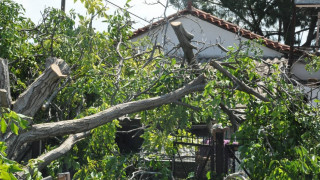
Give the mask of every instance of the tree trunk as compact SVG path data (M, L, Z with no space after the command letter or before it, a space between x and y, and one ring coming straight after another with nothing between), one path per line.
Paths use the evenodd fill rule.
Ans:
M11 101L10 86L9 76L8 63L6 59L4 59L0 58L0 107L4 107L8 108L11 106L12 100Z
M17 112L18 113L33 117L43 104L44 102L52 92L58 87L61 78L65 78L67 76L62 74L58 65L54 64L53 63L50 67L45 70L43 74L38 77L18 98L14 103L13 106L13 111Z
M67 77L62 73L68 74L70 73L70 69L68 65L61 59L53 58L48 58L46 63L47 69L23 92L13 104L13 111L28 116L33 117L38 110L40 109L44 102L52 93L59 85L61 78ZM4 137L8 147L16 142L18 137L9 131ZM14 156L10 157L16 160L20 157L21 153L25 154L24 145L21 144ZM29 120L29 125L32 125L31 119L27 119ZM18 132L21 133L23 132Z
M317 20L318 20L317 16L312 16L311 21L309 27L309 29L306 41L302 46L308 47L312 45L311 44L312 40L314 40L316 35L314 32L317 24Z

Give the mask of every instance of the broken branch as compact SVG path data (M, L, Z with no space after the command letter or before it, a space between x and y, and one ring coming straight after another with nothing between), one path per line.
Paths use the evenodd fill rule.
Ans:
M267 98L261 95L262 94L258 92L253 89L241 81L236 77L230 73L230 72L225 69L218 63L211 59L210 64L212 66L218 70L223 74L229 78L239 86L239 90L247 93L252 95L265 102L269 102L270 100Z

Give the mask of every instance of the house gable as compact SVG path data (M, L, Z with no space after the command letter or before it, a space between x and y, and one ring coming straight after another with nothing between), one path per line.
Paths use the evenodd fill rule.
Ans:
M181 21L186 30L194 35L193 43L198 49L207 48L206 50L198 54L198 58L222 57L226 55L220 48L211 45L218 43L225 47L239 45L239 35L242 41L258 39L261 39L263 46L260 47L264 52L263 56L267 58L279 57L283 57L284 55L289 53L290 47L263 37L244 29L243 29L236 25L223 20L195 8L191 8L190 10L183 10L168 17L169 21ZM168 23L168 27L166 30L167 22L163 19L145 27L141 28L134 32L132 39L134 41L145 36L148 36L152 38L157 37L157 43L165 42L163 38L167 38L165 50L169 50L178 44L178 41L171 26ZM182 55L182 51L177 54Z

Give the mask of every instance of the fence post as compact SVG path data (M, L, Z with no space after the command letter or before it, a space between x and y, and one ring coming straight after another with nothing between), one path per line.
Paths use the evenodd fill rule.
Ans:
M223 172L224 166L224 152L223 154L224 148L224 132L222 131L217 131L216 134L216 160L215 158L216 162L216 172L218 176L222 174L223 174L224 170Z
M224 162L224 134L227 129L227 127L223 127L222 124L219 123L217 124L212 125L211 130L212 130L212 134L216 143L215 146L215 154L216 152L215 161L215 171L218 177L222 175L224 172L224 167L226 162Z

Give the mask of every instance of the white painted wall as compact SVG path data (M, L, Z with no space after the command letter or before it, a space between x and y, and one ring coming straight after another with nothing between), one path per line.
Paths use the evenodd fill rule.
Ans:
M299 79L301 80L308 81L309 79L320 80L320 71L315 72L309 71L308 71L305 69L306 63L302 62L303 61L299 61L294 63L291 69L291 73ZM305 93L307 95L309 100L311 100L312 105L315 107L319 105L320 104L314 101L317 100L315 99L320 100L320 87L318 86L312 86L302 85L304 86L300 87L301 91Z
M320 80L320 71L314 72L315 71L311 72L313 71L307 71L305 67L306 65L306 63L299 61L295 63L294 63L291 69L291 73L295 75L297 77L302 80L314 79Z
M186 30L194 35L193 44L199 49L204 48L208 48L197 55L199 59L203 58L224 57L226 53L222 51L222 50L215 46L210 48L211 44L221 43L220 44L225 47L234 46L239 44L239 40L235 33L230 32L191 15L186 15L179 18L174 21L180 21L183 25ZM178 40L170 24L168 24L166 36L164 36L166 28L166 26L161 26L149 31L145 33L140 36L133 38L133 42L134 41L145 36L149 36L151 38L157 37L157 43L163 44L165 38L166 38L165 51L167 51L171 49L178 44ZM264 57L269 57L273 58L278 57L278 58L283 56L283 54L267 47L263 46L259 47L262 48ZM184 54L180 48L179 55L181 56ZM241 38L242 41L246 41L249 39ZM198 43L202 41L204 43ZM196 52L196 50L193 51Z

